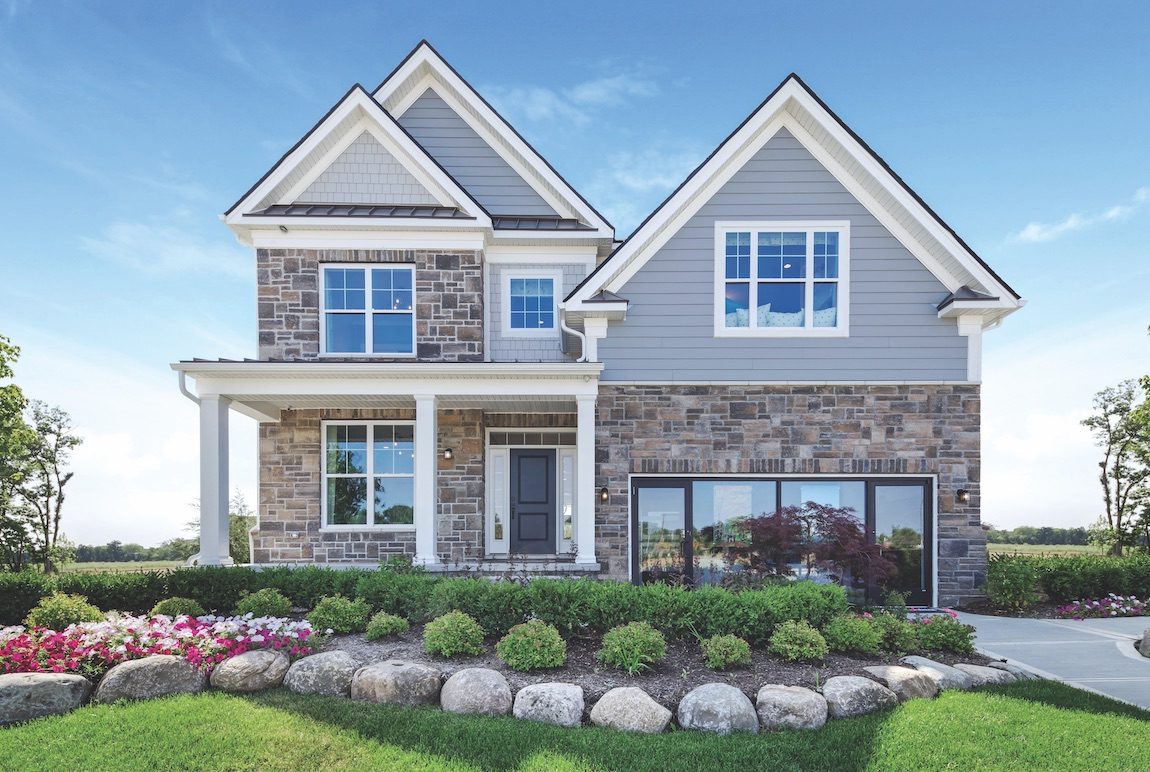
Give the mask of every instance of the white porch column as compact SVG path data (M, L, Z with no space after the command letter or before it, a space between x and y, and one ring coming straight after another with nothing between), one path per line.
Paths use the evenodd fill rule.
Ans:
M416 532L416 551L413 564L426 566L438 564L436 527L437 515L436 475L437 467L437 401L435 395L416 395L415 456L414 521Z
M229 459L228 426L229 400L217 395L207 395L199 397L200 439L200 540L199 565L232 565L233 561L229 554Z
M595 411L596 395L582 395L577 397L576 472L576 524L577 564L592 564L597 562L595 552L595 512L597 496L595 489Z

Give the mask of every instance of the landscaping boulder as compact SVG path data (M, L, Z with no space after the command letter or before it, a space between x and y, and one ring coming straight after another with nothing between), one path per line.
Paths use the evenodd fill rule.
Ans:
M524 687L515 696L513 711L516 718L553 724L572 728L581 724L584 707L583 691L580 686L566 683L543 683Z
M66 713L82 705L92 693L92 684L80 675L57 673L13 673L0 676L0 725L21 722L45 716Z
M438 703L441 689L441 673L436 669L416 663L397 660L390 660L369 665L358 670L352 678L350 698L384 704L405 705L434 705Z
M990 667L1008 672L1020 681L1029 680L1039 680L1039 676L1032 672L1016 665L1003 661L993 661L987 664Z
M939 691L939 687L935 680L925 673L908 667L882 665L865 667L862 669L895 693L900 702L904 702L910 699L936 697Z
M345 651L332 651L315 654L302 658L291 665L284 679L284 685L293 692L304 694L318 694L328 696L345 697L349 695L353 677L359 668L358 661Z
M901 661L932 678L941 690L952 689L969 690L973 684L971 676L950 666L919 656L905 656Z
M618 730L645 733L659 733L665 730L672 716L671 711L657 702L641 689L634 687L618 687L610 690L600 698L591 711L590 718L593 724Z
M512 711L512 696L509 684L502 674L494 670L486 668L466 668L455 673L443 684L440 694L440 703L443 710L459 714L506 715Z
M712 732L723 735L736 731L758 732L759 719L754 706L742 691L731 685L719 683L708 683L691 690L679 703L677 717L681 728Z
M94 699L97 703L110 703L122 699L143 700L184 693L199 693L207 687L207 677L205 673L182 657L171 655L153 655L141 659L124 662L113 667L101 679L96 689Z
M823 726L827 720L828 708L826 699L818 693L803 687L779 685L765 685L757 692L756 709L760 725L765 730L788 729L817 729Z
M899 699L891 690L868 678L857 676L835 676L827 680L823 686L822 693L828 704L828 713L831 718L845 718L863 715L896 706Z
M1141 640L1137 642L1136 647L1139 652L1142 656L1150 658L1150 629L1147 629L1143 634Z
M958 663L954 667L972 677L973 686L978 687L993 684L1008 684L1017 681L1016 677L1007 671L989 667L963 663Z
M245 652L225 660L217 665L211 674L210 683L212 687L231 692L257 692L277 687L282 684L291 664L289 658L283 652L268 650L256 650Z

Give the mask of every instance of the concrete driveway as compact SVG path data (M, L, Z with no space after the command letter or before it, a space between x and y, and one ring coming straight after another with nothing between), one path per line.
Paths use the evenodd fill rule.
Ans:
M987 656L1005 659L1030 669L1045 677L1150 709L1150 658L1142 657L1134 647L1134 643L1150 625L1150 617L1080 620L1022 619L959 613L959 620L976 628L976 646Z

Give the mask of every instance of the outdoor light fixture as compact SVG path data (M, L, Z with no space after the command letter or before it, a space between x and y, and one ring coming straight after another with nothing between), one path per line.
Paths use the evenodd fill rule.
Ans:
M956 498L958 503L965 504L969 503L970 499L970 494L969 490L965 489L958 489L956 492Z
M279 230L284 233L288 233L288 228L285 226L281 224L280 226L279 224Z
M607 502L609 499L609 491L607 487L603 487L600 491L600 498L602 502Z
M453 459L453 450L450 448L446 448L443 453L443 457L445 460L449 460Z

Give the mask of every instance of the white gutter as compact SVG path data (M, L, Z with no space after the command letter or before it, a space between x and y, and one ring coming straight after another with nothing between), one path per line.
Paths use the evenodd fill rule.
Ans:
M182 394L197 405L200 405L200 399L190 392L186 384L186 372L182 370L178 370L179 385L179 389Z

